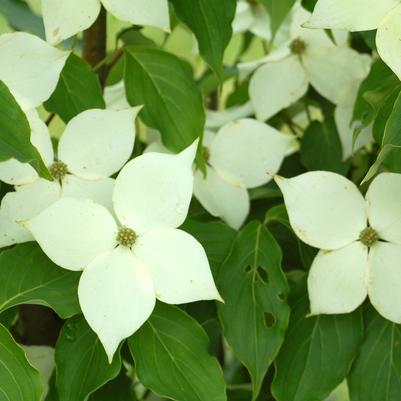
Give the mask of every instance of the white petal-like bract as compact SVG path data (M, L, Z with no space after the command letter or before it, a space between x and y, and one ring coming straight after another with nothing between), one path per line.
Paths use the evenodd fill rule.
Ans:
M20 105L25 110L35 108L50 97L57 85L61 71L67 59L69 52L61 51L51 46L36 36L22 32L4 34L0 36L0 56L1 60L0 67L0 78L8 87Z
M100 0L42 0L42 12L46 35L46 39L50 44L55 45L68 38L90 27L95 21L100 11L101 7Z
M31 233L20 225L18 222L29 220L39 214L46 208L59 199L61 191L59 183L40 179L33 183L17 187L15 192L8 192L2 200L1 207L1 212L3 219L0 229L0 246L4 246L19 243L33 240Z
M115 180L111 178L106 178L95 180L87 180L69 174L63 179L62 190L62 197L87 198L105 207L113 214L114 210L112 202L112 196L115 184Z
M316 51L306 52L303 58L305 67L310 77L310 83L320 94L328 99L333 103L338 104L346 97L350 87L357 81L362 81L369 72L370 58L360 54L354 50L346 47L334 47L323 50L317 48Z
M369 264L370 268L368 294L371 302L380 314L386 318L396 323L401 323L401 270L400 266L401 254L401 246L389 243L377 242L371 249L369 255Z
M331 250L343 247L358 239L360 233L367 225L367 215L365 201L355 184L339 174L325 171L313 171L288 179L276 176L275 180L282 192L292 228L300 239L311 246L327 250Z
M206 210L215 217L219 217L229 225L235 229L239 229L244 222L249 212L250 206L250 201L248 191L240 183L236 184L229 182L220 176L213 168L207 167L207 175L205 178L202 172L198 170L195 174L194 185L194 195Z
M113 217L104 207L86 199L62 198L46 209L36 217L24 223L25 227L29 229L43 250L52 261L62 267L71 270L82 270L98 256L116 247L117 226Z
M258 120L265 121L283 109L291 105L301 98L306 92L308 88L308 77L304 68L297 57L291 56L278 61L269 62L258 69L252 77L249 84L249 95Z
M95 331L104 347L110 362L121 341L134 333L148 318L152 312L156 301L154 293L153 282L148 272L128 248L119 247L98 257L86 267L81 276L78 290L79 300L84 316L91 328Z
M397 75L400 80L401 78L401 63L400 59L401 47L401 26L400 22L401 16L401 4L389 12L381 21L376 34L376 40L377 50L381 58L393 71Z
M192 166L195 156L197 145L197 141L188 148L176 155L156 153L150 152L136 158L129 162L121 171L116 180L113 197L113 201L116 214L122 224L129 227L139 234L158 228L176 228L183 223L187 215L193 189L193 179Z
M401 244L401 174L389 173L381 173L371 183L366 195L369 222L373 229L377 231L381 239L399 244Z
M227 174L234 177L247 188L253 188L264 184L271 180L271 174L277 173L286 154L294 138L290 135L284 134L274 128L253 119L241 119L229 123L222 127L216 136L210 147L210 164L223 175Z
M156 297L161 301L172 304L179 304L203 300L221 299L214 282L206 254L201 244L189 234L180 230L167 228L155 230L139 237L133 248L134 255L140 260L149 271L154 283Z
M363 31L376 29L380 21L384 15L399 3L399 0L319 0L315 6L311 19L304 25L310 28L318 28L345 29L349 31Z
M342 248L332 251L327 251L321 250L315 258L311 267L308 278L308 288L311 311L312 314L337 314L353 312L364 300L367 294L368 266L368 248L363 245L359 242L354 242Z
M58 156L60 160L66 163L70 172L80 177L90 179L96 179L108 177L121 169L131 155L133 149L135 137L135 118L141 107L137 107L132 109L120 110L121 111L93 109L82 112L72 119L68 124L59 142L58 149Z
M141 25L157 27L165 31L170 31L170 21L168 4L168 0L101 0L105 8L112 14L120 20L129 22L136 25Z

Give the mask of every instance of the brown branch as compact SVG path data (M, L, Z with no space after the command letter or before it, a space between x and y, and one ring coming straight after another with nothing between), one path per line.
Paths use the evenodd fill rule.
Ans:
M99 15L96 21L91 27L84 31L83 40L83 57L93 68L100 63L105 59L106 55L106 19L107 15L106 10L102 7ZM106 78L106 70L105 66L101 66L97 72L102 86L103 88Z

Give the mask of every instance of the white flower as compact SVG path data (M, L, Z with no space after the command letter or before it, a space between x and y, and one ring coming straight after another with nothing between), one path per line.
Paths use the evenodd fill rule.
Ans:
M314 30L302 28L301 24L308 19L310 14L299 6L294 9L291 31L291 42L269 55L264 59L254 62L253 68L261 65L250 80L249 89L250 98L258 119L264 121L283 109L298 101L306 92L310 84L323 96L335 104L340 103L355 81L362 80L367 74L369 70L370 58L357 52L346 46L346 35L339 33L335 33L336 40L338 45L334 44L323 30ZM253 67L248 62L245 66L238 66L248 72Z
M394 72L401 80L401 63L400 59L401 45L401 33L400 29L401 9L400 0L319 0L315 6L313 14L309 20L305 25L310 28L324 28L345 29L349 31L364 31L377 29L376 40L377 49L380 56L384 61Z
M250 202L247 189L261 186L271 180L271 174L275 174L279 169L285 156L293 150L297 142L295 138L291 135L284 134L265 124L252 119L240 119L229 123L223 126L216 135L206 130L204 137L204 156L207 162L207 173L206 178L199 169L195 173L194 194L206 210L214 216L220 217L232 227L238 229L244 222L249 212Z
M193 182L192 165L196 152L197 141L178 155L150 153L135 158L124 167L117 178L113 196L114 211L121 226L119 228L114 218L105 208L89 200L66 198L59 200L36 217L25 223L46 254L59 266L72 270L83 270L78 289L81 308L89 324L98 335L105 349L110 361L121 340L131 335L144 323L153 310L156 298L163 302L177 304L206 299L221 299L215 286L206 255L201 245L190 235L176 228L185 221L192 193Z
M0 36L0 80L5 83L23 110L27 110L38 107L43 102L48 99L55 89L59 79L60 74L69 55L69 52L61 51L51 46L36 36L22 32L4 34Z
M0 180L16 186L16 191L7 193L2 200L0 212L0 247L32 240L32 236L16 222L32 218L61 197L68 196L89 198L111 209L111 197L114 184L114 180L109 177L120 170L130 157L133 149L135 138L135 117L141 107L118 111L94 109L85 111L73 118L67 125L58 145L57 157L55 160L49 132L45 124L41 121L36 112L30 111L28 115L32 131L31 138L32 142L37 148L55 181L48 181L38 177L37 173L30 165L19 162L13 159L0 163Z
M158 27L166 31L169 31L169 13L167 0L42 0L42 9L47 41L54 45L90 27L95 21L100 12L102 5L112 14L119 19L137 25L148 25Z
M127 100L124 81L123 80L111 86L106 86L104 89L104 99L106 104L106 108L112 110L120 110L129 108L130 106Z
M371 302L382 316L397 323L401 323L401 270L400 266L401 254L401 174L381 173L372 182L364 200L356 185L342 176L331 172L318 171L306 173L290 179L274 177L283 194L292 228L300 239L311 246L321 249L313 261L308 278L308 288L312 314L330 314L347 313L356 309L368 295Z

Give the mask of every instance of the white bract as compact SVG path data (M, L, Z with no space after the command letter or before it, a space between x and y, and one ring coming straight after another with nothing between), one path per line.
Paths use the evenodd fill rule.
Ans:
M221 299L214 283L204 249L192 236L176 228L183 223L187 215L193 187L192 165L196 152L197 142L177 155L150 153L140 156L129 162L121 171L117 178L113 195L113 204L118 223L107 209L89 200L65 198L58 201L31 220L25 223L46 254L59 266L72 270L83 270L78 289L80 305L89 324L98 335L111 362L119 343L137 330L148 318L154 307L156 298L163 302L177 304L201 300Z
M16 191L7 193L2 200L0 212L0 247L28 241L33 239L29 232L19 225L17 221L23 221L32 218L61 197L82 197L91 199L111 209L111 199L114 181L110 176L118 172L131 156L135 139L135 117L141 107L117 111L95 109L84 111L69 121L61 138L58 145L57 158L55 159L49 133L47 127L34 111L27 113L32 131L31 136L31 141L37 148L55 181L48 181L40 178L34 169L28 164L19 162L13 159L0 163L0 180L16 186Z
M323 30L304 29L301 25L309 18L310 14L299 6L294 9L290 33L291 41L270 54L263 59L253 62L253 68L259 67L250 80L249 89L250 98L258 119L264 121L283 109L298 101L307 91L310 83L318 93L337 105L347 95L349 88L356 81L362 80L368 74L370 61L369 57L358 53L346 45L346 35L335 32L336 46ZM245 68L248 72L252 66L250 62L238 68Z
M380 56L383 60L394 72L401 80L401 62L400 58L401 46L401 7L400 0L319 0L315 6L313 14L305 26L312 28L320 28L343 29L350 31L364 31L377 29L376 40L377 49Z
M353 121L353 112L359 86L355 86L351 87L348 95L343 97L341 103L336 106L334 116L336 125L342 145L343 157L345 159L349 158L354 152L364 147L372 142L372 124L362 129L353 145L353 137L355 130L361 122L359 121Z
M207 172L206 177L199 169L195 173L194 194L206 210L214 216L220 217L232 227L238 229L244 222L249 212L250 204L249 195L247 189L258 187L265 184L271 180L271 174L277 173L285 156L296 146L297 140L291 135L284 134L265 124L252 119L240 119L225 125L215 134L207 130L204 136L204 154L207 164Z
M0 35L0 80L5 83L23 110L28 110L37 107L50 97L57 85L60 74L69 55L69 52L59 50L51 46L36 36L22 32L12 33Z
M368 295L372 304L382 316L396 323L401 323L401 270L400 266L401 250L401 174L382 173L373 180L364 199L355 184L342 176L331 172L316 171L306 173L290 179L275 176L275 180L282 192L292 228L299 238L306 243L320 249L312 264L308 279L308 289L312 314L331 314L348 313L356 309Z
M42 0L42 11L47 41L54 45L88 28L94 23L100 12L102 5L106 10L119 19L137 25L148 25L160 28L166 31L169 31L169 12L167 0L64 0Z

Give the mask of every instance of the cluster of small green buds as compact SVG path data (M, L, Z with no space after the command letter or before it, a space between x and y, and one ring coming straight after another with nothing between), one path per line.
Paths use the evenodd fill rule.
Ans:
M369 227L366 228L360 232L359 239L361 243L368 247L370 247L374 245L379 239L379 237L377 233L373 228Z
M60 161L56 161L49 167L49 171L52 177L56 180L61 180L66 176L68 172L68 168L66 164L64 162Z
M137 235L134 230L131 229L127 227L124 226L119 229L116 239L118 244L119 244L126 247L131 247L135 244L137 237Z
M291 42L290 47L291 53L297 55L301 55L305 52L306 48L306 45L304 41L298 38Z

